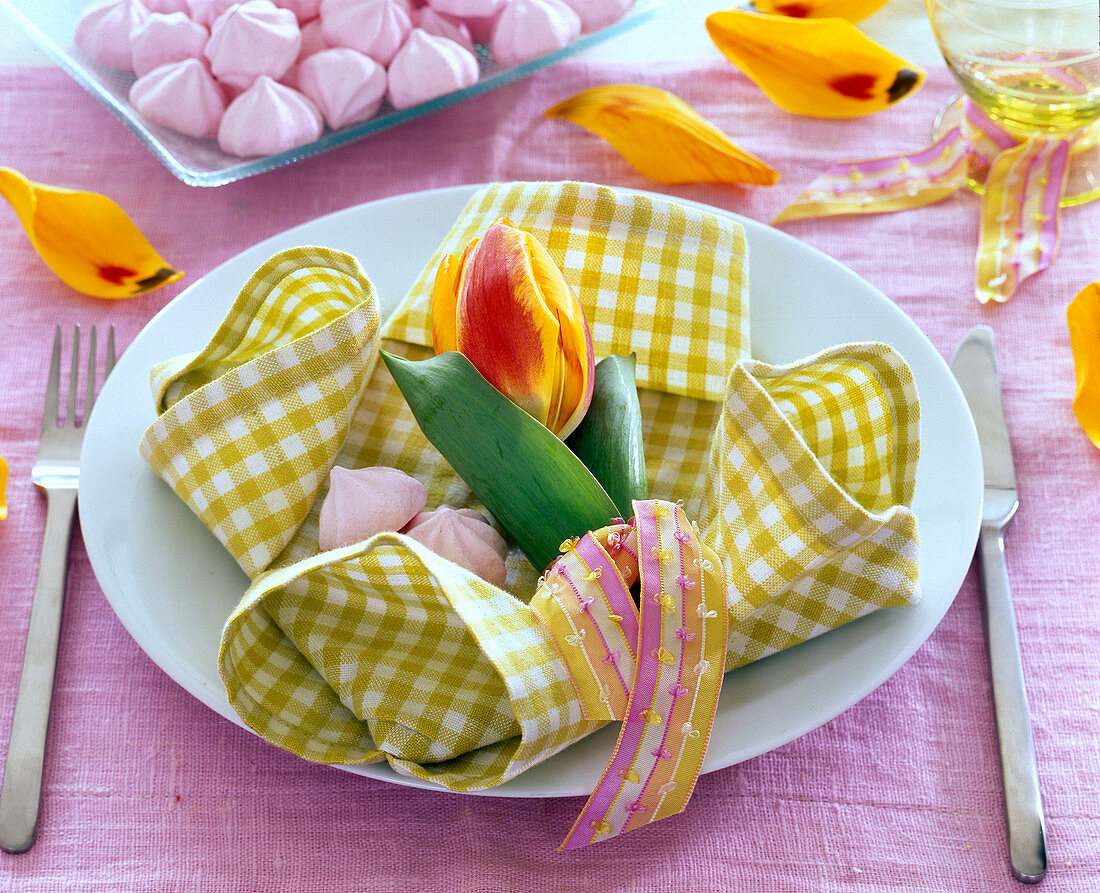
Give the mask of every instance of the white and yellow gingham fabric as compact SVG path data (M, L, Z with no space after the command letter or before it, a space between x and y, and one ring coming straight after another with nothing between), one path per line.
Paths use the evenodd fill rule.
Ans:
M316 522L330 465L399 467L423 482L434 505L477 505L468 490L421 433L377 353L371 288L349 257L306 247L273 258L246 285L223 326L200 354L164 364L154 374L154 393L164 411L142 441L143 454L225 544L254 580L224 630L220 667L232 702L246 723L265 738L308 759L332 764L388 760L395 769L462 791L504 781L591 731L555 647L527 605L539 574L513 549L505 590L497 589L396 533L320 554ZM916 459L916 399L904 363L882 346L852 346L777 370L748 359L747 257L741 227L700 210L587 184L519 184L488 186L474 196L383 334L385 349L416 359L430 355L430 283L442 252L457 253L498 217L508 217L543 240L579 294L598 354L636 352L650 494L682 502L722 559L730 621L729 667L763 656L881 606L915 598L915 533L908 508ZM347 362L318 362L333 351Z
M315 501L338 450L347 437L353 413L377 355L379 320L375 291L353 257L323 248L300 248L282 252L265 263L244 286L226 318L202 352L166 362L152 370L152 388L160 415L141 443L142 454L217 537L251 577L266 568L290 540Z
M918 600L918 535L911 506L919 445L919 406L910 370L893 350L884 344L851 344L834 348L786 367L745 360L734 366L712 446L703 526L705 540L721 559L727 588L728 633L726 668L731 669L792 646L879 608L912 604Z

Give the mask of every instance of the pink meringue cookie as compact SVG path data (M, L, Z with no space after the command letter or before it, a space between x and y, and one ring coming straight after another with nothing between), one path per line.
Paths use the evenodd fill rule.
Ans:
M470 30L464 22L458 19L439 12L429 5L413 11L412 20L413 26L435 36L447 38L456 42L472 53L476 52Z
M136 80L131 87L129 95L130 101L139 114L148 121L166 126L186 135L199 138L216 136L226 105L226 100L221 88L199 59L190 58L160 66Z
M467 509L457 509L444 505L431 512L420 512L402 532L421 543L437 554L463 567L494 585L503 587L506 577L505 561L508 546L498 532L477 512Z
M511 0L429 0L429 6L438 12L459 20L468 28L475 43L488 43L498 16Z
M619 20L634 4L637 0L564 0L578 15L581 20L583 32L590 33L608 26Z
M481 18L494 16L499 13L511 0L429 0L429 5L439 12L462 18Z
M297 89L299 85L298 78L299 67L306 58L330 48L330 47L321 30L321 23L318 18L301 25L301 47L296 61L279 80L283 83Z
M241 0L185 0L186 6L192 20L197 22L209 28L218 17L234 6L240 5Z
M154 13L170 14L177 12L182 12L189 15L189 11L187 0L142 0L149 12Z
M202 25L191 20L182 11L168 14L158 13L151 14L131 32L130 38L132 57L132 70L140 77L163 65L191 58L200 58L209 36L208 30Z
M298 91L279 83L265 75L261 75L250 87L231 102L223 115L217 134L219 146L227 153L244 157L275 154L317 140L323 132L323 118L312 101Z
M581 20L575 11L561 0L514 0L502 11L495 25L490 43L490 48L494 58L499 64L508 67L518 65L564 47L576 40L581 31Z
M302 38L301 47L298 59L299 63L309 56L327 49L331 46L324 35L321 21L318 17L301 25L300 29Z
M329 126L335 130L368 120L378 111L386 92L387 77L385 69L371 58L350 48L342 47L325 50L303 60L298 69L298 89L316 104Z
M123 71L132 71L132 62L130 43L130 32L148 17L149 13L145 6L137 0L107 0L107 2L91 6L83 11L75 27L74 42L93 62Z
M475 84L480 76L475 55L450 39L432 35L420 29L414 29L408 40L395 57L388 70L388 97L394 108L403 109Z
M388 66L409 35L412 29L409 8L402 0L322 0L320 16L324 35L331 45L349 47L367 55L383 65Z
M319 519L319 546L325 551L359 542L383 531L398 531L422 511L426 503L426 491L420 483L400 470L382 466L354 469L335 466L331 469L329 490L322 504Z
M289 10L295 14L300 23L304 23L315 18L319 15L320 4L321 0L274 0L277 6Z
M247 0L236 7L229 9L215 20L204 54L210 63L212 73L222 82L236 89L245 90L262 74L278 80L297 60L301 45L301 33L296 17L288 10L278 8L269 0Z

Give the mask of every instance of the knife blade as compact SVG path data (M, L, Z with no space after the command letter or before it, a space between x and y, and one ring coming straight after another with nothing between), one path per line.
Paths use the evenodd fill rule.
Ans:
M1045 824L1018 634L1004 554L1004 530L1018 508L1016 477L995 357L992 329L978 325L966 335L950 364L974 418L983 460L985 485L978 551L1005 804L1009 855L1013 875L1023 883L1036 883L1044 877L1047 866Z

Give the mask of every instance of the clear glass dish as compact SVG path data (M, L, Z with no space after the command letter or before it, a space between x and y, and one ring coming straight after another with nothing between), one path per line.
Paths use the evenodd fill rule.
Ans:
M396 110L386 104L372 120L336 131L327 130L320 139L285 152L257 158L242 158L222 152L214 140L188 137L142 119L131 106L127 97L135 76L93 63L72 43L78 17L90 0L0 0L0 4L57 63L122 121L177 178L192 186L218 186L310 157L454 104L525 76L642 23L680 4L683 0L639 0L621 20L601 30L582 37L569 46L519 66L504 69L495 63L487 47L477 46L481 76L477 84L411 108Z

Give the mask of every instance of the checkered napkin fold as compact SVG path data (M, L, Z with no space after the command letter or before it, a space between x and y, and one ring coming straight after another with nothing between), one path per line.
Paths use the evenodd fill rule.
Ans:
M846 344L788 365L769 365L749 357L748 270L744 232L736 222L669 201L578 183L516 183L488 186L474 195L392 319L381 329L374 289L354 258L333 250L303 246L278 253L253 274L204 350L160 364L151 375L159 416L140 442L142 455L236 558L252 582L225 626L219 665L232 705L263 738L312 761L339 765L388 761L395 771L464 792L498 785L613 719L624 721L617 755L659 733L649 775L633 757L583 824L583 843L684 807L700 765L722 672L768 656L878 608L911 604L918 598L916 524L911 508L918 446L918 402L909 369L889 346ZM430 287L442 254L455 253L503 215L544 243L585 306L597 356L636 353L649 489L661 498L636 504L637 520L609 519L609 527L563 543L563 557L541 576L513 549L505 588L497 588L397 532L325 553L318 547L318 517L330 467L396 466L425 483L430 505L481 506L421 432L379 355L379 346L412 360L430 357ZM650 780L668 805L618 791ZM637 742L626 741L632 720L644 723ZM653 690L645 705L638 700L643 682ZM605 682L625 681L617 696Z

